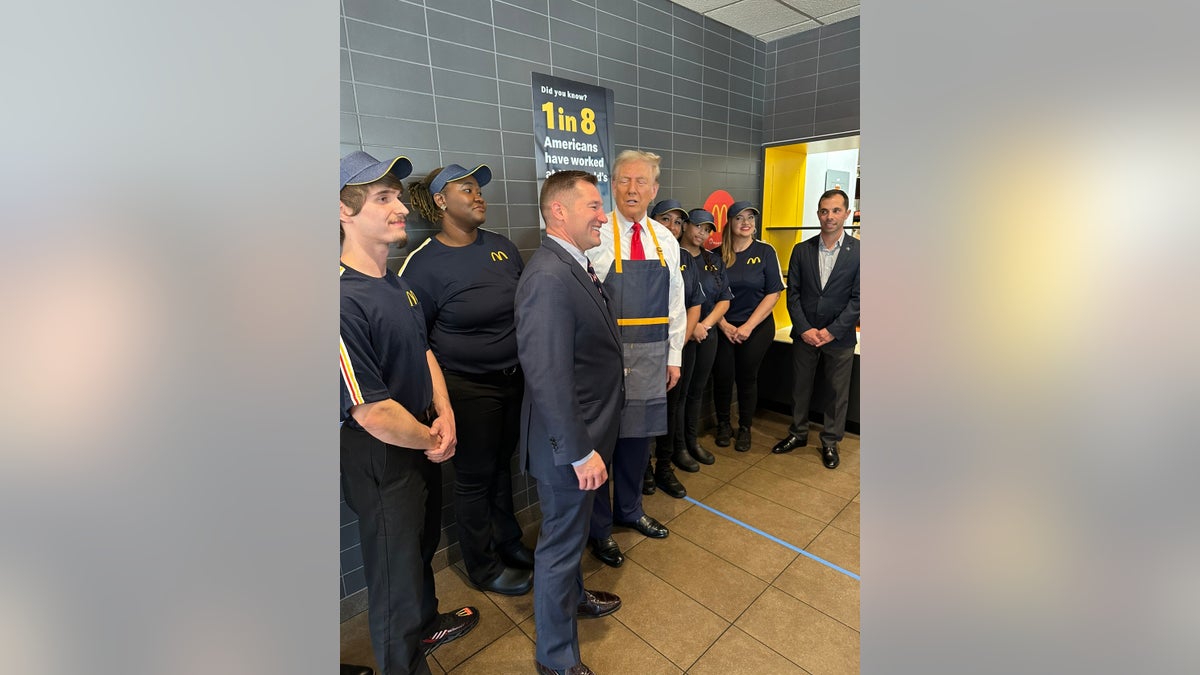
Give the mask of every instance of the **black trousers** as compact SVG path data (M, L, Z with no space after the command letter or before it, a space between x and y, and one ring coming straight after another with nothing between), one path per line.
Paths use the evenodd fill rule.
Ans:
M697 343L689 340L683 347L680 377L677 385L667 392L667 419L668 433L655 438L654 457L659 461L669 461L673 452L685 450L684 431L685 409L687 401L687 393L694 370Z
M719 337L717 353L713 369L714 401L718 423L729 422L734 385L736 381L738 404L738 427L751 427L757 404L758 387L757 383L759 367L774 339L775 327L773 316L768 316L751 334L743 344L732 344L722 333Z
M687 448L698 448L698 429L703 397L715 359L719 341L723 339L719 335L720 330L713 328L703 342L690 344L696 345L694 365L690 380L685 408L684 431L684 440Z
M455 468L455 491L454 508L460 545L468 576L474 583L485 584L498 576L505 569L498 552L520 545L522 531L514 514L511 465L520 435L520 417L524 380L517 366L508 375L503 372L475 375L444 371L455 419L458 444L452 460Z
M440 537L442 489L440 467L426 458L423 451L403 448L386 444L362 430L343 425L340 432L341 476L345 500L358 517L362 555L367 586L369 629L377 662L383 675L430 673L420 642L423 635L434 630L438 606L431 563Z
M823 428L820 434L822 446L834 445L844 437L845 425L848 408L850 382L853 365L854 347L834 349L827 346L816 348L799 340L793 343L793 420L788 432L805 441L808 435L808 416L814 385L819 381L826 393L823 415Z

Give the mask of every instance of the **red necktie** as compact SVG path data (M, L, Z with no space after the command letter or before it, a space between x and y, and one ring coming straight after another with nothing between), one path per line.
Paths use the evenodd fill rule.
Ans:
M630 255L630 260L645 260L644 250L642 245L641 236L641 224L635 222L633 225L633 233L631 238Z

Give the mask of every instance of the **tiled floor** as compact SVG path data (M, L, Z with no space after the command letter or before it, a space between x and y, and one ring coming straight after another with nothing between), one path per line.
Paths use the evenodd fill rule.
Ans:
M649 540L634 531L620 528L614 534L627 558L622 568L607 568L585 551L582 561L586 587L616 592L624 599L621 610L607 618L578 622L583 660L600 675L667 673L723 674L746 673L810 673L817 675L859 672L859 582L693 504L657 493L645 498L645 510L671 528L666 540ZM811 446L786 455L772 455L769 448L787 433L787 417L766 411L756 419L752 449L746 454L715 446L710 435L700 441L717 455L717 462L696 473L676 472L692 498L852 572L859 573L859 438L849 434L840 445L841 465L834 471L823 468L817 449ZM515 598L480 592L471 588L453 566L437 573L437 585L442 611L469 604L481 609L481 623L470 635L440 648L429 661L434 673L505 675L534 673L534 624L531 594ZM373 665L365 612L342 624L342 662ZM818 442L815 426L809 443Z

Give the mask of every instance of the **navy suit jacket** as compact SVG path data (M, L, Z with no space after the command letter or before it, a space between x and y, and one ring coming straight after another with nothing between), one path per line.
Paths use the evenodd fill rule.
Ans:
M819 247L821 243L820 234L795 245L791 254L787 277L787 306L792 323L791 338L799 342L801 334L811 328L826 328L835 339L826 346L837 349L854 347L857 341L855 329L860 313L859 301L860 291L860 241L846 233L836 262L824 289L820 285Z
M517 286L515 308L518 355L526 379L521 421L520 466L540 481L565 486L579 484L572 464L594 450L610 465L624 399L622 350L615 321L584 267L556 242L546 238L527 264Z

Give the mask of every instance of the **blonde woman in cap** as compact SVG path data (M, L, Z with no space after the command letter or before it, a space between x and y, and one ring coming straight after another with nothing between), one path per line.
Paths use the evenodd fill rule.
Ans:
M532 587L533 552L521 542L522 532L513 508L511 466L520 431L520 416L524 379L518 362L513 303L523 262L516 246L503 235L483 229L488 206L481 190L493 177L487 164L471 168L450 164L409 185L413 208L418 214L441 229L410 254L399 272L417 293L426 318L430 345L442 366L452 403L458 417L458 448L455 457L455 516L463 559L470 581L482 590L508 595L525 595Z
M697 462L707 465L715 463L715 456L698 444L698 428L702 399L716 355L719 340L717 327L727 311L733 297L728 284L728 276L719 252L713 252L704 248L704 243L715 229L715 220L711 212L704 209L694 209L689 212L680 241L681 250L692 259L687 263L699 272L698 277L704 296L700 311L700 318L694 327L688 345L695 345L694 365L686 397L683 433L687 453Z
M771 246L756 238L759 209L747 201L737 201L731 207L722 238L721 255L728 272L729 286L733 296L729 309L718 325L721 331L713 373L714 400L717 420L716 443L722 447L728 446L732 435L730 412L734 385L736 380L738 400L738 427L735 450L747 452L751 445L751 427L757 404L757 379L759 366L774 339L775 326L772 314L775 304L785 287L776 253Z

